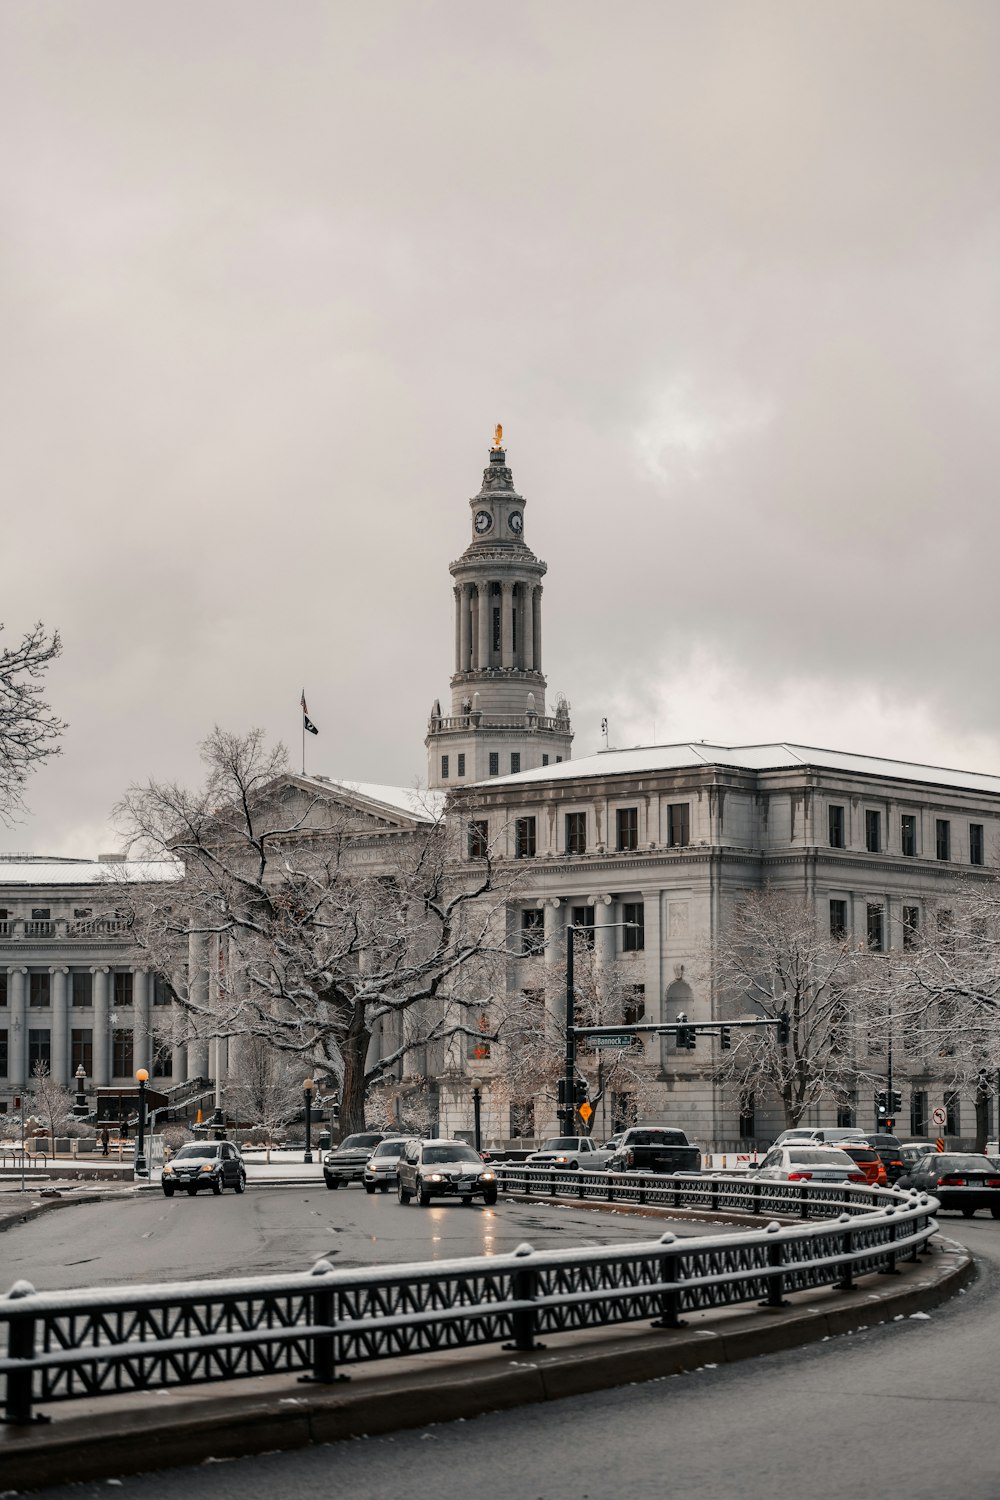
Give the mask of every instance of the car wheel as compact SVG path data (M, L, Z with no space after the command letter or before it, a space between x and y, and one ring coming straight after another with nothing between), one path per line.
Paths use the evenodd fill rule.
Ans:
M430 1193L424 1189L420 1179L418 1179L416 1184L419 1201L421 1207L426 1207L430 1205L431 1199Z
M238 1177L234 1186L234 1190L237 1194L241 1194L245 1192L247 1179L246 1178L245 1173L241 1172Z
M491 1206L496 1204L498 1199L498 1191L495 1186L484 1191L484 1205Z
M325 1177L326 1185L329 1190L336 1190L340 1186L339 1179L332 1179L329 1177Z
M223 1184L221 1180L214 1180L212 1183L212 1190L214 1195L218 1196L222 1194L223 1190Z
M463 1195L461 1199L463 1206L470 1206L472 1202L472 1197L467 1195Z
M196 1196L197 1192L197 1187L194 1183L187 1186L186 1190L189 1196Z
M962 1216L965 1218L971 1218L975 1212L975 1208L968 1206L963 1206L961 1209Z
M168 1186L164 1184L163 1189L164 1196L169 1197L173 1197L175 1189L172 1185Z
M365 1183L364 1185L366 1193L372 1195L375 1193L376 1189L374 1184Z
M397 1194L399 1203L403 1205L410 1204L412 1194L404 1188L400 1180L397 1185Z
M995 1219L1000 1219L1000 1207L992 1206L990 1209L991 1216Z

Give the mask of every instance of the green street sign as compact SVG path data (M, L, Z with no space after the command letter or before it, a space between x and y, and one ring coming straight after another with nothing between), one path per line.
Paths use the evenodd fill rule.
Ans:
M632 1046L633 1037L629 1034L618 1034L616 1035L600 1035L591 1037L587 1039L590 1045L598 1049L611 1048L620 1050Z

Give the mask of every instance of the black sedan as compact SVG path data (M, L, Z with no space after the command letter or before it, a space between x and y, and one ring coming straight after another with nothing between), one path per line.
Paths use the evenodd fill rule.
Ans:
M995 1161L982 1155L945 1153L930 1153L925 1155L898 1179L897 1188L915 1188L938 1198L942 1208L960 1210L964 1217L971 1217L979 1208L988 1208L994 1218L1000 1218L1000 1168Z

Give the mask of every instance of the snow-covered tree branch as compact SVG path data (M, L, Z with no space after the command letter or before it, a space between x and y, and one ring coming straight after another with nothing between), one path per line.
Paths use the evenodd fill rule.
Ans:
M61 652L59 633L47 634L40 621L26 633L18 644L0 651L0 821L9 823L22 804L24 787L30 773L48 758L61 753L57 742L65 727L45 702L41 680L48 666Z

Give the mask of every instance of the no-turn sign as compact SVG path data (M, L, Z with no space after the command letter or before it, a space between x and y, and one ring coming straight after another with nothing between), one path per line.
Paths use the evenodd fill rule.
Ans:
M942 1106L936 1106L932 1111L931 1119L934 1125L941 1128L947 1124L947 1110Z

